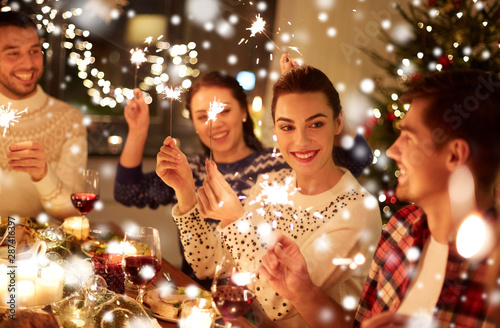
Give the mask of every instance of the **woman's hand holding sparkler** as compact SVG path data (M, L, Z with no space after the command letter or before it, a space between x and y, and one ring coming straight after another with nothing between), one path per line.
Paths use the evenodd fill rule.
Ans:
M141 91L137 87L134 91L134 98L127 101L127 105L124 109L124 114L129 130L122 153L120 157L120 164L125 167L128 168L136 167L142 163L142 156L148 133L150 119L149 114L149 108L144 99Z
M309 293L314 287L309 275L305 259L296 243L291 239L276 229L275 238L268 247L266 255L262 259L262 266L260 269L260 274L267 279L271 287L281 296L291 301L295 300L299 301L304 293Z
M207 173L207 177L203 184L203 187L198 189L198 204L202 215L206 218L211 218L216 220L220 220L223 227L237 220L245 214L245 211L242 206L240 201L235 193L219 171L218 171L216 163L207 159L206 165Z
M149 112L149 108L144 99L142 93L140 89L136 88L134 91L134 98L127 100L127 104L124 110L124 115L129 128L129 135L134 132L134 136L141 135L147 136L150 121Z
M178 200L178 209L181 215L182 214L186 213L194 207L196 203L196 197L194 180L191 169L186 157L176 145L174 139L169 136L165 139L162 147L157 155L157 160L156 173L165 183L174 189Z
M289 53L285 53L281 55L280 62L281 72L282 74L284 73L290 69L296 66L300 66L296 59L290 58Z
M266 255L262 259L262 265L259 271L261 276L268 280L271 287L281 296L289 300L296 308L307 323L312 327L325 328L334 327L343 328L352 327L352 320L346 320L346 315L354 319L354 312L345 310L322 289L314 284L308 271L307 265L306 261L297 244L290 238L284 235L281 231L277 230L274 239L268 247ZM324 320L324 313L329 313L333 316L333 320Z

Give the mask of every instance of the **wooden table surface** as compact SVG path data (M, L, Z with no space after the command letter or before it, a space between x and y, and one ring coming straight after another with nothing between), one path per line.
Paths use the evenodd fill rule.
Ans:
M179 286L184 286L195 285L201 288L197 283L184 273L171 264L167 260L163 259L161 269L156 278L154 282L148 285L147 290L155 288L165 282L166 280L163 273L170 273L173 281ZM100 230L108 230L117 235L123 235L123 230L114 223L107 223L105 224L101 223L94 227ZM234 320L233 327L236 328L238 327L243 328L257 328L254 325L244 318L242 317ZM164 328L171 328L178 327L177 323L168 322L158 319L159 325Z

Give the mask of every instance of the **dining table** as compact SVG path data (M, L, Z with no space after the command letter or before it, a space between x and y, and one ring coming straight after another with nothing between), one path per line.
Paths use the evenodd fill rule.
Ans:
M161 270L158 272L155 280L147 286L146 291L156 288L167 282L164 274L166 273L170 274L172 281L178 286L187 286L194 285L202 289L204 289L191 278L164 258L162 260ZM100 223L93 225L91 223L91 229L102 231L108 231L118 236L123 236L124 234L123 229L113 222L108 222L104 223ZM232 321L232 327L237 328L257 328L249 321L244 317L240 317ZM179 327L177 323L173 322L165 321L161 319L157 319L159 325L163 328L170 328ZM135 294L127 292L128 296L135 297ZM221 319L216 322L223 327Z

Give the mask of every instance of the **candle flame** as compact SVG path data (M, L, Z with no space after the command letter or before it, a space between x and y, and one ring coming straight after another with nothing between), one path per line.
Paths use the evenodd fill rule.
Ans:
M18 123L20 121L16 120L22 116L20 114L27 112L28 108L26 108L23 110L19 112L15 109L11 109L11 103L8 103L8 105L6 109L4 105L0 105L0 127L4 128L3 134L3 138L5 135L10 126L14 126L14 123Z
M265 28L266 23L261 17L259 13L256 17L256 21L253 22L251 27L246 29L251 31L251 33L250 37L254 37L257 33L263 33Z

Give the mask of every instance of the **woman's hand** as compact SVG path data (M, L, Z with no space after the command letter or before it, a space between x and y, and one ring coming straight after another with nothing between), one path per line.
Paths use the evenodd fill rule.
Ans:
M281 296L293 302L299 301L303 295L314 290L314 286L312 282L308 271L306 262L296 243L278 230L275 235L276 239L271 244L268 248L266 255L262 259L262 266L260 269L260 274L267 279L271 287Z
M178 201L179 212L183 214L189 211L196 203L196 197L194 179L187 158L176 145L174 139L170 136L165 139L162 147L157 155L156 173L164 182L175 190Z
M207 171L207 177L203 184L203 187L198 189L198 202L200 211L204 217L222 221L223 226L231 223L237 220L244 215L245 212L238 197L224 178L222 174L218 171L215 162L211 161L207 159L206 165Z
M142 93L140 89L136 88L134 91L134 98L127 100L127 104L124 110L124 115L129 128L129 134L139 134L147 136L150 121L149 112L149 108L144 99Z
M289 53L285 53L281 56L280 61L281 72L282 74L284 73L290 69L296 66L300 66L300 63L295 59L293 59L289 57Z

